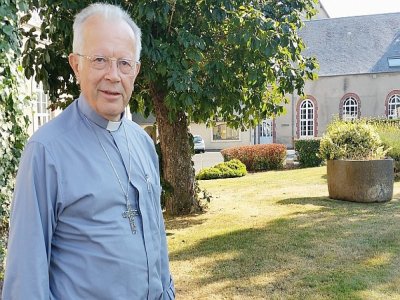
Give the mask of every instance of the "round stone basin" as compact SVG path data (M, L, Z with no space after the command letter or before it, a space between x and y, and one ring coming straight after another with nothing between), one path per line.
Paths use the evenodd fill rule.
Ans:
M391 200L393 196L394 172L393 159L383 159L381 160L327 160L327 170L329 197L334 199L358 202L385 202Z

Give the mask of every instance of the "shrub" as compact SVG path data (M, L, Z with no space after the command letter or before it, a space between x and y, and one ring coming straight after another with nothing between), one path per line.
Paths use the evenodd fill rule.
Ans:
M388 156L394 159L395 163L395 168L396 178L400 178L400 138L399 140L400 134L400 122L393 122L393 120L387 120L387 119L375 124L374 125L382 141L384 146L389 149L387 153Z
M397 124L392 122L384 123L386 122L382 122L380 123L374 124L374 126L382 141L383 145L387 148L389 148L388 152L388 156L389 156L396 160L400 161L400 125L398 122ZM387 120L390 121L392 120Z
M201 170L200 171L196 176L196 179L201 180L216 179L221 178L222 174L222 173L219 169L214 167L209 167L211 168L205 168Z
M345 121L336 119L329 124L326 132L321 140L319 155L324 159L349 159L358 160L381 159L385 157L387 150L385 150L381 140L373 125L369 124L364 120Z
M367 124L371 124L378 128L381 125L385 126L388 125L400 128L400 119L388 119L385 117L373 117L366 119Z
M212 167L203 169L196 175L196 179L201 180L224 178L228 178L241 177L247 174L246 166L243 163L236 159L234 159L229 161L218 164Z
M294 144L297 156L297 160L298 160L301 167L316 167L318 166L322 163L323 159L322 158L318 156L320 145L320 139L298 139L300 140L296 140Z
M225 161L233 159L237 159L244 163L248 171L256 171L275 170L283 168L284 163L286 158L286 146L281 144L261 144L259 145L255 145L235 147L228 148L221 151Z

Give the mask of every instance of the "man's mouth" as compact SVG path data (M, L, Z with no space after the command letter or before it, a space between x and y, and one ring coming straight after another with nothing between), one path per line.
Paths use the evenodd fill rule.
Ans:
M110 95L121 95L119 94L121 93L112 91L104 90L100 90L104 93Z

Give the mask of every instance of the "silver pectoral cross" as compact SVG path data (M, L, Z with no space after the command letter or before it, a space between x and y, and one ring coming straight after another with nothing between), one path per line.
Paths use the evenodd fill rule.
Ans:
M135 220L135 216L138 216L138 210L132 208L130 204L127 204L127 210L122 213L123 218L127 218L129 222L131 228L132 234L136 234L136 227Z

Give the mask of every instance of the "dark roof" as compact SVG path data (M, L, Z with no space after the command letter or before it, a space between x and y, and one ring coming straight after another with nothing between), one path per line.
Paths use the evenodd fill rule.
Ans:
M389 68L388 63L388 57L400 57L400 13L383 14L336 18L305 21L305 27L299 31L306 45L305 55L315 56L320 64L319 76L327 76L353 74L394 72L400 72L400 67Z

